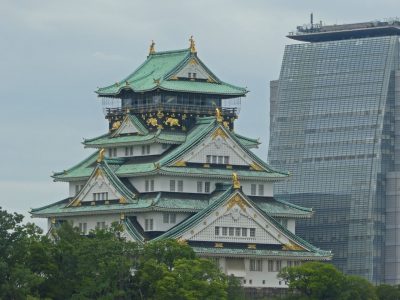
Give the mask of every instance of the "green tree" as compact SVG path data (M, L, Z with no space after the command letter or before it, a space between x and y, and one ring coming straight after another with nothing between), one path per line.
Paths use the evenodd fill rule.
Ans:
M227 299L227 293L228 281L226 276L220 272L215 263L207 259L195 258L197 259L183 259L175 260L172 270L165 273L163 277L156 283L156 292L153 299L178 300L197 300L208 299L212 300Z
M332 265L318 262L308 262L302 265L283 269L278 276L283 280L287 282L289 289L297 294L299 299L314 299L335 300L339 299L340 293L345 281L345 276Z
M229 282L228 277L221 272L214 262L209 260L196 258L195 254L190 246L180 243L175 240L165 240L163 241L151 242L145 245L142 249L140 255L139 263L136 267L135 278L136 290L137 292L136 297L140 299L172 299L176 300L183 299L227 299L228 284Z
M93 233L88 237L81 236L76 229L72 228L68 223L64 223L55 233L55 241L50 247L50 252L49 263L54 266L49 271L48 278L43 287L41 296L57 299L130 299L132 293L131 289L133 277L131 270L137 255L137 248L135 244L120 239L117 231L112 227L108 230L99 230Z
M385 284L383 284L376 287L376 294L378 295L378 299L381 300L400 300L400 287L398 286L393 286Z
M379 299L376 294L375 287L367 280L361 277L352 275L346 275L345 278L345 282L341 292L340 300L377 300Z
M22 224L23 216L17 213L11 214L0 208L0 299L25 299L30 294L36 294L36 287L46 279L31 270L30 266L26 263L29 259L32 248L37 247L41 239L41 229L32 224Z

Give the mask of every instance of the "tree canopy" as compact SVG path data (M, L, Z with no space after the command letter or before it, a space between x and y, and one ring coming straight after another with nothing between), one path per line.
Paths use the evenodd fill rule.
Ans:
M42 231L34 224L22 224L23 216L18 214L10 214L0 208L0 299L143 299L227 299L231 292L240 290L239 283L225 276L212 261L196 257L194 252L188 245L172 240L152 242L141 245L124 240L120 234L122 229L118 223L105 230L96 230L85 236L80 235L78 230L66 222L55 230L50 238L42 235Z
M374 286L365 279L357 276L345 275L338 270L331 264L316 262L308 262L302 265L283 269L278 276L287 283L290 291L289 295L286 299L335 300L378 300Z

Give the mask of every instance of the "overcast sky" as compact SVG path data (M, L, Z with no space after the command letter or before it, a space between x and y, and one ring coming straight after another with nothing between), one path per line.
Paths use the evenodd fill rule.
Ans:
M145 60L151 40L156 41L156 51L187 48L189 36L194 35L199 57L221 79L233 84L247 87L251 92L243 99L241 113L236 125L236 131L247 136L259 137L263 144L257 152L263 159L267 159L269 123L269 81L278 78L284 45L292 42L284 36L298 25L308 24L310 12L314 12L314 22L321 20L327 24L365 21L395 17L400 11L399 0L328 1L286 0L281 1L257 0L200 0L163 0L142 1L134 0L76 0L60 1L52 0L30 1L0 0L0 95L1 99L0 118L1 149L0 156L0 206L10 211L16 211L27 215L30 208L44 205L65 198L68 192L67 183L52 183L50 176L52 172L66 169L85 158L92 150L82 148L82 137L89 138L105 133L107 124L102 111L101 102L93 92L98 86L104 86L122 79ZM42 227L44 222L35 220Z

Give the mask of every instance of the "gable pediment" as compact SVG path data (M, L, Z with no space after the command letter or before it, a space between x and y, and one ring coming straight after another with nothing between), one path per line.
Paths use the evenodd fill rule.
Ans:
M113 126L116 126L117 128L112 135L112 137L115 137L119 135L126 134L143 134L142 130L135 124L132 121L129 115L126 115L122 122L120 124L116 123L115 122Z
M183 240L194 241L216 242L221 243L238 243L255 244L278 245L282 246L282 250L291 248L297 250L304 249L299 246L280 227L261 213L251 204L240 193L236 193L224 203L215 209L195 225L184 232L179 238Z
M119 200L120 203L125 203L126 201L125 197L116 189L107 177L103 170L99 168L97 168L91 177L69 206L77 206L85 202L91 202L110 200Z
M180 70L173 75L172 74L171 79L185 78L190 79L200 79L204 80L215 81L213 74L212 74L204 68L198 60L194 57L192 57Z
M181 158L181 161L192 163L197 163L206 164L213 163L217 164L234 165L250 166L254 165L253 159L243 150L241 146L236 143L220 126L214 132L204 139L202 143L199 144Z

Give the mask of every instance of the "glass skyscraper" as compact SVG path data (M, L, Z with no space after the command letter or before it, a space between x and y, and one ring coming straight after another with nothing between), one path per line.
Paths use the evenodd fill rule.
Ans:
M360 275L374 282L400 283L400 84L399 51L400 22L395 20L388 22L373 22L343 25L298 27L296 32L287 36L306 43L286 45L279 80L271 81L270 109L271 119L270 130L269 161L272 166L292 172L288 182L276 183L274 192L277 198L314 209L315 213L312 218L299 223L297 233L319 247L334 251L333 263L346 273Z

